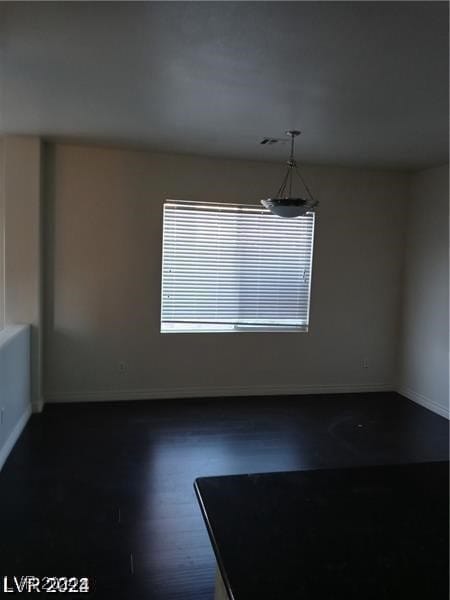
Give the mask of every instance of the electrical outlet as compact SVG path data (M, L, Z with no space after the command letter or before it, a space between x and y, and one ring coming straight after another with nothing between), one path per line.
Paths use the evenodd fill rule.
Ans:
M361 361L361 368L366 369L370 368L369 367L369 362L367 358L363 358Z
M126 362L122 361L118 363L118 369L120 373L124 374L128 372L128 365Z

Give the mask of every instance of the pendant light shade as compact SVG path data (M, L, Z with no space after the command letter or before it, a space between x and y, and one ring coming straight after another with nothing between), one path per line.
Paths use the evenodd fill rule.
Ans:
M260 200L262 205L276 215L285 218L292 218L301 216L312 210L318 205L318 201L314 199L308 187L302 177L298 169L294 156L294 147L295 139L300 133L300 131L294 130L289 130L285 133L291 138L291 147L289 160L287 162L287 171L275 197ZM300 181L306 193L304 198L292 195L293 179L294 172Z
M318 202L299 198L270 198L261 200L261 204L275 215L286 218L291 218L301 216L310 211L318 204Z

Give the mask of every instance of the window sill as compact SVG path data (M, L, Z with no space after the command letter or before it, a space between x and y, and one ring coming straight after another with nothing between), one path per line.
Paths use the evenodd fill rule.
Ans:
M237 327L228 329L200 328L166 329L161 329L160 334L193 334L214 333L218 334L243 333L308 333L308 327L301 326L303 327Z

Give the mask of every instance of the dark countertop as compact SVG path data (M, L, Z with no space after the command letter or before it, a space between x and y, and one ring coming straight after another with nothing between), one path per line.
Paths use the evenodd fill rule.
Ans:
M232 600L349 600L418 599L449 600L449 462L339 469L197 478L194 486L228 594Z

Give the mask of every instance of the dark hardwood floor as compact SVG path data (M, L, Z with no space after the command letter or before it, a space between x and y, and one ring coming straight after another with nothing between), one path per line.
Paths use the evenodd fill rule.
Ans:
M136 600L210 600L213 596L215 559L193 490L193 480L199 476L389 464L397 464L448 460L448 421L393 393L278 397L47 405L41 415L34 414L0 474L0 575L25 575L90 576L95 591L83 597Z

